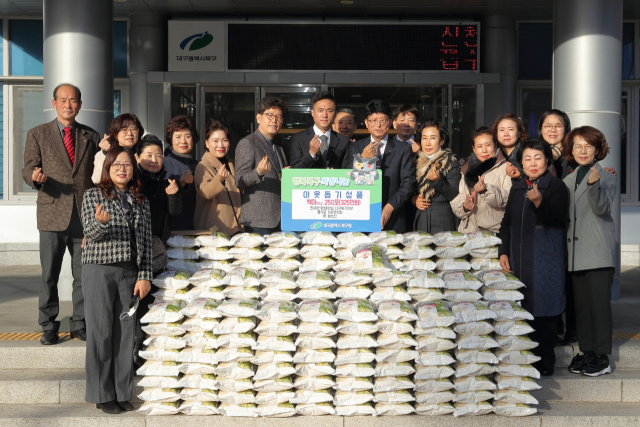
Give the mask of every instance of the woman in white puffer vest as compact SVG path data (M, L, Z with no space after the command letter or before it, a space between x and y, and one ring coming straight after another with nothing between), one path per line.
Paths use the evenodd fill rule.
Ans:
M459 183L459 195L450 202L454 214L461 220L458 231L466 233L482 230L498 232L504 213L512 182L511 178L506 174L507 161L501 151L497 149L497 144L490 129L482 127L475 131L472 137L473 152L469 157L467 163L461 168L462 178Z

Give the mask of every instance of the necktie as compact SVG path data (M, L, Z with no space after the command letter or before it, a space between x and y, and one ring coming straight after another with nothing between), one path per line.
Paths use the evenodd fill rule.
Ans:
M376 167L379 169L381 167L382 155L382 150L381 152L382 146L382 142L379 142L376 146L376 156L377 158L376 163Z
M75 156L75 152L72 132L72 128L68 126L63 129L64 135L63 141L69 157L72 167L74 164Z
M320 135L319 138L321 142L320 153L324 156L328 148L327 143L327 139L329 138L325 135Z

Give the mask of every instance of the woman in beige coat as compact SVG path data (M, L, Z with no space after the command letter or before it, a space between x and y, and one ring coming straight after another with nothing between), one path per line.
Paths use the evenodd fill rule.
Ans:
M205 147L206 151L196 169L194 179L197 195L194 219L194 228L198 230L209 230L213 232L218 231L230 236L242 230L238 220L240 216L241 200L241 194L235 184L235 169L232 161L226 157L229 151L228 128L219 121L213 121L207 125L205 136Z
M469 233L480 230L499 231L512 183L511 179L507 174L507 161L501 151L497 149L497 144L490 129L482 127L475 131L472 138L473 152L462 169L462 178L459 185L459 195L451 201L451 206L454 213L460 220L459 231L463 233Z

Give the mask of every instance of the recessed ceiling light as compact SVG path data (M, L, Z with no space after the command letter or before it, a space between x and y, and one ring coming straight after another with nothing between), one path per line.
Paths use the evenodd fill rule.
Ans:
M353 98L361 98L361 95L355 94L350 96Z
M350 5L354 3L354 1L350 0L341 0L341 4L348 5Z

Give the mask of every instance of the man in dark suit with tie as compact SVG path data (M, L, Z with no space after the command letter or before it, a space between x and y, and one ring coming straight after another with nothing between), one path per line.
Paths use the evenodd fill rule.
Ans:
M52 104L57 113L57 119L29 130L25 146L23 176L24 182L38 191L37 203L37 224L40 236L39 244L42 273L42 283L39 296L39 323L44 331L40 342L44 345L55 344L58 340L58 331L60 322L56 321L59 312L58 281L64 253L68 249L72 259L73 286L72 290L73 314L70 320L71 337L86 341L86 332L84 316L84 302L81 279L82 275L81 248L83 237L83 230L79 215L85 190L94 186L91 177L94 166L94 159L100 139L98 132L75 121L82 105L80 89L70 84L60 84L54 90Z
M414 155L409 144L389 137L388 132L390 127L391 109L388 103L380 100L372 100L365 106L365 124L371 135L355 142L350 146L348 154L349 164L353 164L353 157L358 153L364 158L378 157L377 166L382 172L382 203L381 230L393 230L399 233L406 232L405 205L412 194L415 181L415 172Z
M331 129L337 113L335 100L331 92L318 92L313 99L313 106L311 112L314 122L314 126L296 134L290 139L291 168L310 168L321 169L328 168L335 169L346 168L345 157L350 144L349 139Z

